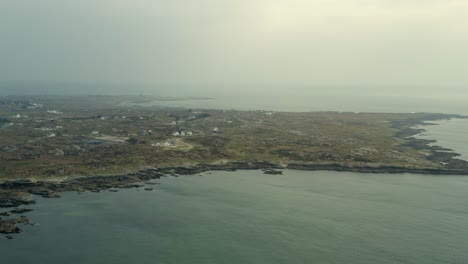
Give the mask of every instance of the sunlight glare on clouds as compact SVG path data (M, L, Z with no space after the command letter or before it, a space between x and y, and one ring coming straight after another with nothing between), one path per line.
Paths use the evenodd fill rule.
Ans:
M307 26L312 21L313 15L311 8L311 5L300 1L261 1L258 5L258 17L260 25L267 32L272 32L274 33L300 29Z
M390 27L401 26L400 24L415 22L422 23L443 23L448 20L454 19L453 15L461 15L466 12L468 5L468 1L458 0L409 1L387 0L382 1L358 0L260 0L255 2L256 4L253 11L258 19L258 24L265 33L285 33L311 31L326 31L328 27L344 29L345 30L352 26L359 26L363 29L376 28L383 26Z

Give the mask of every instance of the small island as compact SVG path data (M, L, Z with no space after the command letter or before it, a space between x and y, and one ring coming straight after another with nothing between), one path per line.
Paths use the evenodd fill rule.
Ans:
M169 175L181 175L196 174L214 170L263 170L267 174L281 174L281 169L349 171L367 173L414 173L440 175L468 175L468 162L456 158L457 154L443 148L429 145L434 141L413 138L417 134L424 131L416 125L427 125L427 121L467 117L456 115L425 113L410 113L404 114L386 113L322 112L291 113L287 112L191 109L162 107L146 103L170 99L144 96L18 96L0 98L0 208L11 208L0 211L0 233L8 234L22 232L17 224L28 224L29 220L23 216L17 216L29 211L19 206L35 203L30 194L51 198L60 197L60 193L67 191L83 192L116 191L120 188L143 187L141 183ZM143 188L148 191L154 190L154 186Z

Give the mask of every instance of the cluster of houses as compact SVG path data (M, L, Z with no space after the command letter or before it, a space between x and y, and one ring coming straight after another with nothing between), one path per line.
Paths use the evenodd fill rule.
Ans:
M48 127L34 128L34 130L47 131L53 131L61 129L63 129L63 126L57 126L55 127Z
M152 143L151 146L156 147L174 147L176 146L175 142L171 141L166 141L164 142L160 142Z
M64 113L56 110L47 110L47 113L59 115Z
M97 116L99 117L95 117L101 120L120 119L118 118L124 119L128 118L126 117L128 116ZM140 116L139 119L142 119L140 120L144 119L144 118Z
M38 109L43 108L43 105L42 104L34 103L31 105L27 106L27 109Z
M21 117L25 118L28 118L30 116L24 115L23 116L19 114L16 115L12 118L23 118Z
M176 131L171 134L174 136L192 136L193 134L193 132L191 131Z

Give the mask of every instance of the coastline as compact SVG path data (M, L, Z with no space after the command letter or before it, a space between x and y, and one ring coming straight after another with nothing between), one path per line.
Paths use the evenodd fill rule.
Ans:
M35 204L35 200L29 197L32 195L36 195L46 198L61 198L60 193L73 191L79 193L88 191L93 192L109 191L116 192L120 189L145 187L146 192L155 189L150 186L155 184L148 181L170 176L177 177L180 175L194 175L205 172L216 171L259 170L263 170L265 174L281 174L282 169L309 171L333 171L367 173L385 173L389 174L396 173L405 173L435 175L468 175L468 170L427 169L409 168L401 168L388 166L372 167L368 166L358 167L345 166L336 164L289 164L285 166L278 164L263 162L232 162L219 165L202 164L194 166L187 166L146 169L135 173L130 173L125 175L109 176L99 176L83 177L66 180L62 182L51 182L11 181L0 183L0 208L13 208L13 210L2 212L0 216L8 216L7 220L0 217L0 234L5 234L8 239L13 239L12 234L22 233L22 229L18 225L32 225L29 219L22 214L33 210L19 207ZM22 215L17 218L12 218L16 215Z
M191 175L212 171L263 170L272 171L284 169L311 171L333 171L367 173L405 173L435 175L457 175L464 176L468 175L468 162L454 158L459 155L450 149L429 145L436 140L419 139L412 137L426 130L414 127L420 125L432 125L424 122L455 118L468 118L464 116L444 116L439 117L435 115L433 120L408 120L392 123L391 127L398 130L396 137L402 140L404 146L430 153L426 159L445 165L440 168L426 168L377 165L355 165L331 163L290 162L286 164L275 163L266 161L249 160L245 161L232 161L221 163L199 164L191 166L177 166L148 168L126 174L109 176L90 176L72 177L59 181L10 180L0 183L0 208L12 208L12 210L0 212L0 233L7 234L7 239L12 239L11 234L23 232L18 225L31 224L26 216L14 217L30 211L18 206L30 205L36 203L30 195L36 195L48 198L60 198L60 193L72 191L77 193L89 191L94 192L109 191L114 192L124 188L134 188L147 186L148 181L168 176ZM149 187L144 189L149 191L154 189Z

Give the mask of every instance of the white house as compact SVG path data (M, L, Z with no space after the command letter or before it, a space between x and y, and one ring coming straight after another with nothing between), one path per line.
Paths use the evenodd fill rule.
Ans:
M192 136L193 134L193 132L191 131L189 131L187 132L186 133L187 136Z
M60 115L58 114L62 114L64 113L56 110L47 110L47 113L55 114Z
M171 134L174 136L180 136L180 133L177 131L176 131Z
M166 147L172 147L175 145L171 142L167 141L163 143L163 146Z
M219 131L218 127L215 127L215 129L214 127L212 131L215 132L219 132Z
M161 143L158 142L156 143L151 144L151 146L156 147L161 147L162 146Z
M181 131L180 134L182 136L186 136L186 133L183 131Z
M34 103L26 108L30 109L34 109L41 108L44 106L41 104Z

